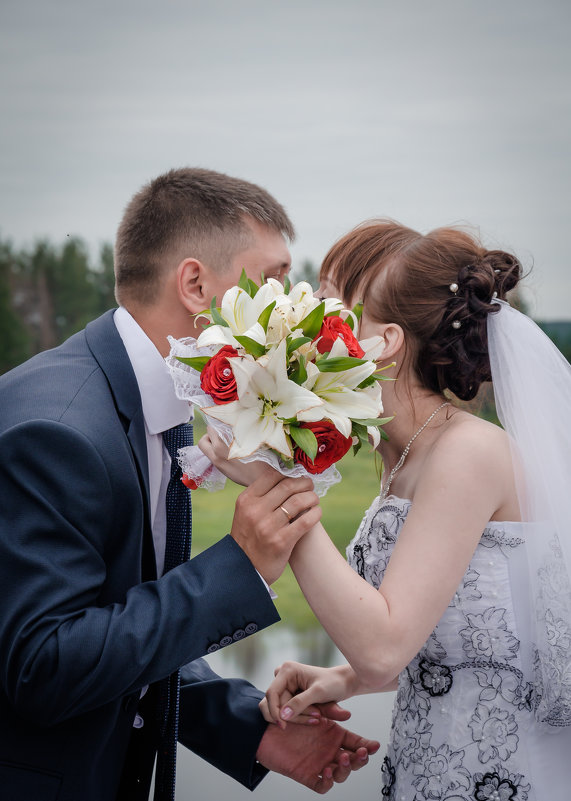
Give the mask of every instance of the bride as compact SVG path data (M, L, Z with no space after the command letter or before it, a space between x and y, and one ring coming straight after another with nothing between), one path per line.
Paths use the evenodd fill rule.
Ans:
M571 405L571 372L568 364L535 324L505 303L506 292L516 287L522 274L518 260L504 251L484 249L471 235L454 228L440 228L424 236L392 221L380 220L361 224L334 245L323 263L321 294L342 298L349 307L363 298L360 338L381 334L386 342L379 366L396 365L383 372L396 380L383 383L384 413L395 417L386 427L390 439L379 446L384 466L380 493L369 508L343 560L319 523L296 546L289 561L300 587L317 616L348 662L329 669L288 662L278 668L261 706L266 720L281 724L311 721L314 703L345 699L353 695L397 689L390 740L383 766L383 797L413 801L420 799L568 800L571 775L571 553L570 420L554 417L560 404ZM483 382L493 379L497 410L505 430L465 411L455 399L473 400ZM216 445L205 437L202 448L222 470L225 466Z

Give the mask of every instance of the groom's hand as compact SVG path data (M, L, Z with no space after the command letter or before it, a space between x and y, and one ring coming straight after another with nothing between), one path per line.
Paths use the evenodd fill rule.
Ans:
M318 497L313 490L313 482L308 478L285 478L275 470L261 476L237 497L231 535L246 553L255 567L268 584L272 584L282 573L289 559L291 552L297 541L321 519L321 510Z
M376 753L380 746L379 742L361 737L343 728L333 721L322 718L318 724L310 726L294 725L288 726L285 730L273 725L269 725L260 743L257 754L257 759L264 767L293 779L318 793L325 793L332 788L333 784L345 781L353 770L357 770L367 764L370 755Z

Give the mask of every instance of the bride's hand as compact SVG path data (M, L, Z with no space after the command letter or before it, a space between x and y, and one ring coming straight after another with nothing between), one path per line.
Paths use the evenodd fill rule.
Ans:
M208 427L207 432L198 442L199 448L221 472L237 484L248 486L261 476L269 471L276 472L267 464L259 461L245 462L238 459L228 459L229 448L213 427Z
M340 714L347 716L347 712L338 707L336 702L351 696L355 682L355 674L350 666L346 665L330 668L325 668L292 662L286 662L274 671L274 678L259 706L265 720L284 728L285 722L308 723L316 722L321 715L337 720L346 718L336 717Z

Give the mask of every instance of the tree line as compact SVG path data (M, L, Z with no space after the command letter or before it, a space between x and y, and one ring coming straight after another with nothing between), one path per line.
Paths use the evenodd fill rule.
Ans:
M40 351L54 347L101 314L116 305L114 294L113 249L108 242L102 246L96 259L90 256L86 243L79 237L69 237L61 244L57 245L45 240L39 240L32 247L15 248L10 241L0 239L0 373L5 372ZM539 323L567 358L571 361L571 322ZM293 281L306 280L317 288L317 269L311 261L305 260L293 272Z
M37 241L31 248L15 249L9 241L0 240L0 373L5 372L40 351L54 347L85 326L88 322L115 305L112 247L108 244L102 246L98 259L94 262L85 243L78 237L68 237L62 245L55 245L46 240Z

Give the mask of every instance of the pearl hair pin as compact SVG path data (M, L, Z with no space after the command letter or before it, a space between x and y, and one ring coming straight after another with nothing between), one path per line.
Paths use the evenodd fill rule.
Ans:
M449 289L453 294L457 294L459 288L458 284L454 282L449 285Z
M461 328L462 324L461 321L457 320L455 320L451 322L452 328L457 329Z

